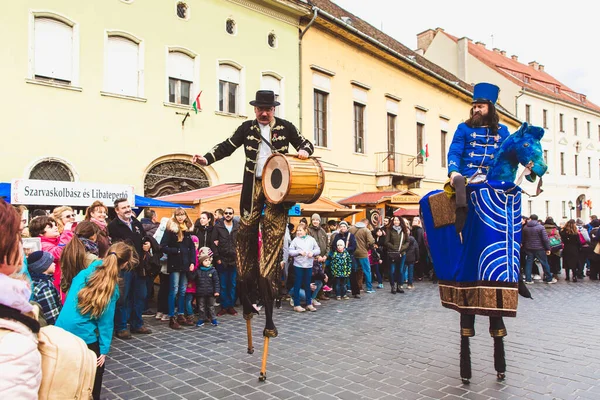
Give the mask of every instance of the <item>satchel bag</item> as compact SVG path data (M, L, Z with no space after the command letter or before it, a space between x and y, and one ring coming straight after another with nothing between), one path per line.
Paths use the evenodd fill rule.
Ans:
M559 235L557 234L556 229L557 228L553 228L549 241L552 253L553 252L557 252L563 249L563 245Z
M388 256L389 260L391 263L395 263L399 261L402 257L400 250L402 246L404 233L403 230L401 233L399 246L398 251L388 251Z

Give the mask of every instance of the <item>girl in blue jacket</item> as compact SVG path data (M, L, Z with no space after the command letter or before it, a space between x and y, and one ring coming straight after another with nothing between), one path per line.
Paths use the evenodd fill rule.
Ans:
M134 248L122 242L117 242L110 247L104 260L96 260L86 269L78 273L72 281L71 286L56 325L68 331L81 338L98 357L96 376L92 394L94 400L100 399L100 395L106 355L109 351L112 339L114 327L114 318L116 302L119 296L118 283L119 271L130 266L137 265L137 256Z

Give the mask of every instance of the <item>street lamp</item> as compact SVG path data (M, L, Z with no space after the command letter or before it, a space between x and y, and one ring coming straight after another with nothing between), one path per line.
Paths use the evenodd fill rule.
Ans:
M570 213L570 219L572 219L572 212L574 208L573 203L571 200L568 203L568 205Z

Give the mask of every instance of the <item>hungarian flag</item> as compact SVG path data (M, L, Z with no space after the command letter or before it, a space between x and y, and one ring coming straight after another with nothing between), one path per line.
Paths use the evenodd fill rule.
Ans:
M195 100L193 103L193 108L196 114L197 114L200 109L201 111L200 98L202 91L200 91Z
M421 156L425 158L426 162L428 159L429 155L428 144L425 144L425 147L421 149L420 154Z

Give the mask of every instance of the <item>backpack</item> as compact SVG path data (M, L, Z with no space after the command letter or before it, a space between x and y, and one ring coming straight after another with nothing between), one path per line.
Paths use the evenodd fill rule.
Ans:
M552 253L557 252L558 252L564 248L563 244L559 234L558 233L556 228L553 228L550 234L549 241Z
M583 248L584 247L589 247L590 242L590 238L588 233L585 229L581 228L578 228L578 233L580 242Z
M97 365L97 358L95 353L89 349L83 340L61 328L50 325L41 328L38 337L38 349L42 357L42 381L38 394L40 400L78 399L91 400Z

